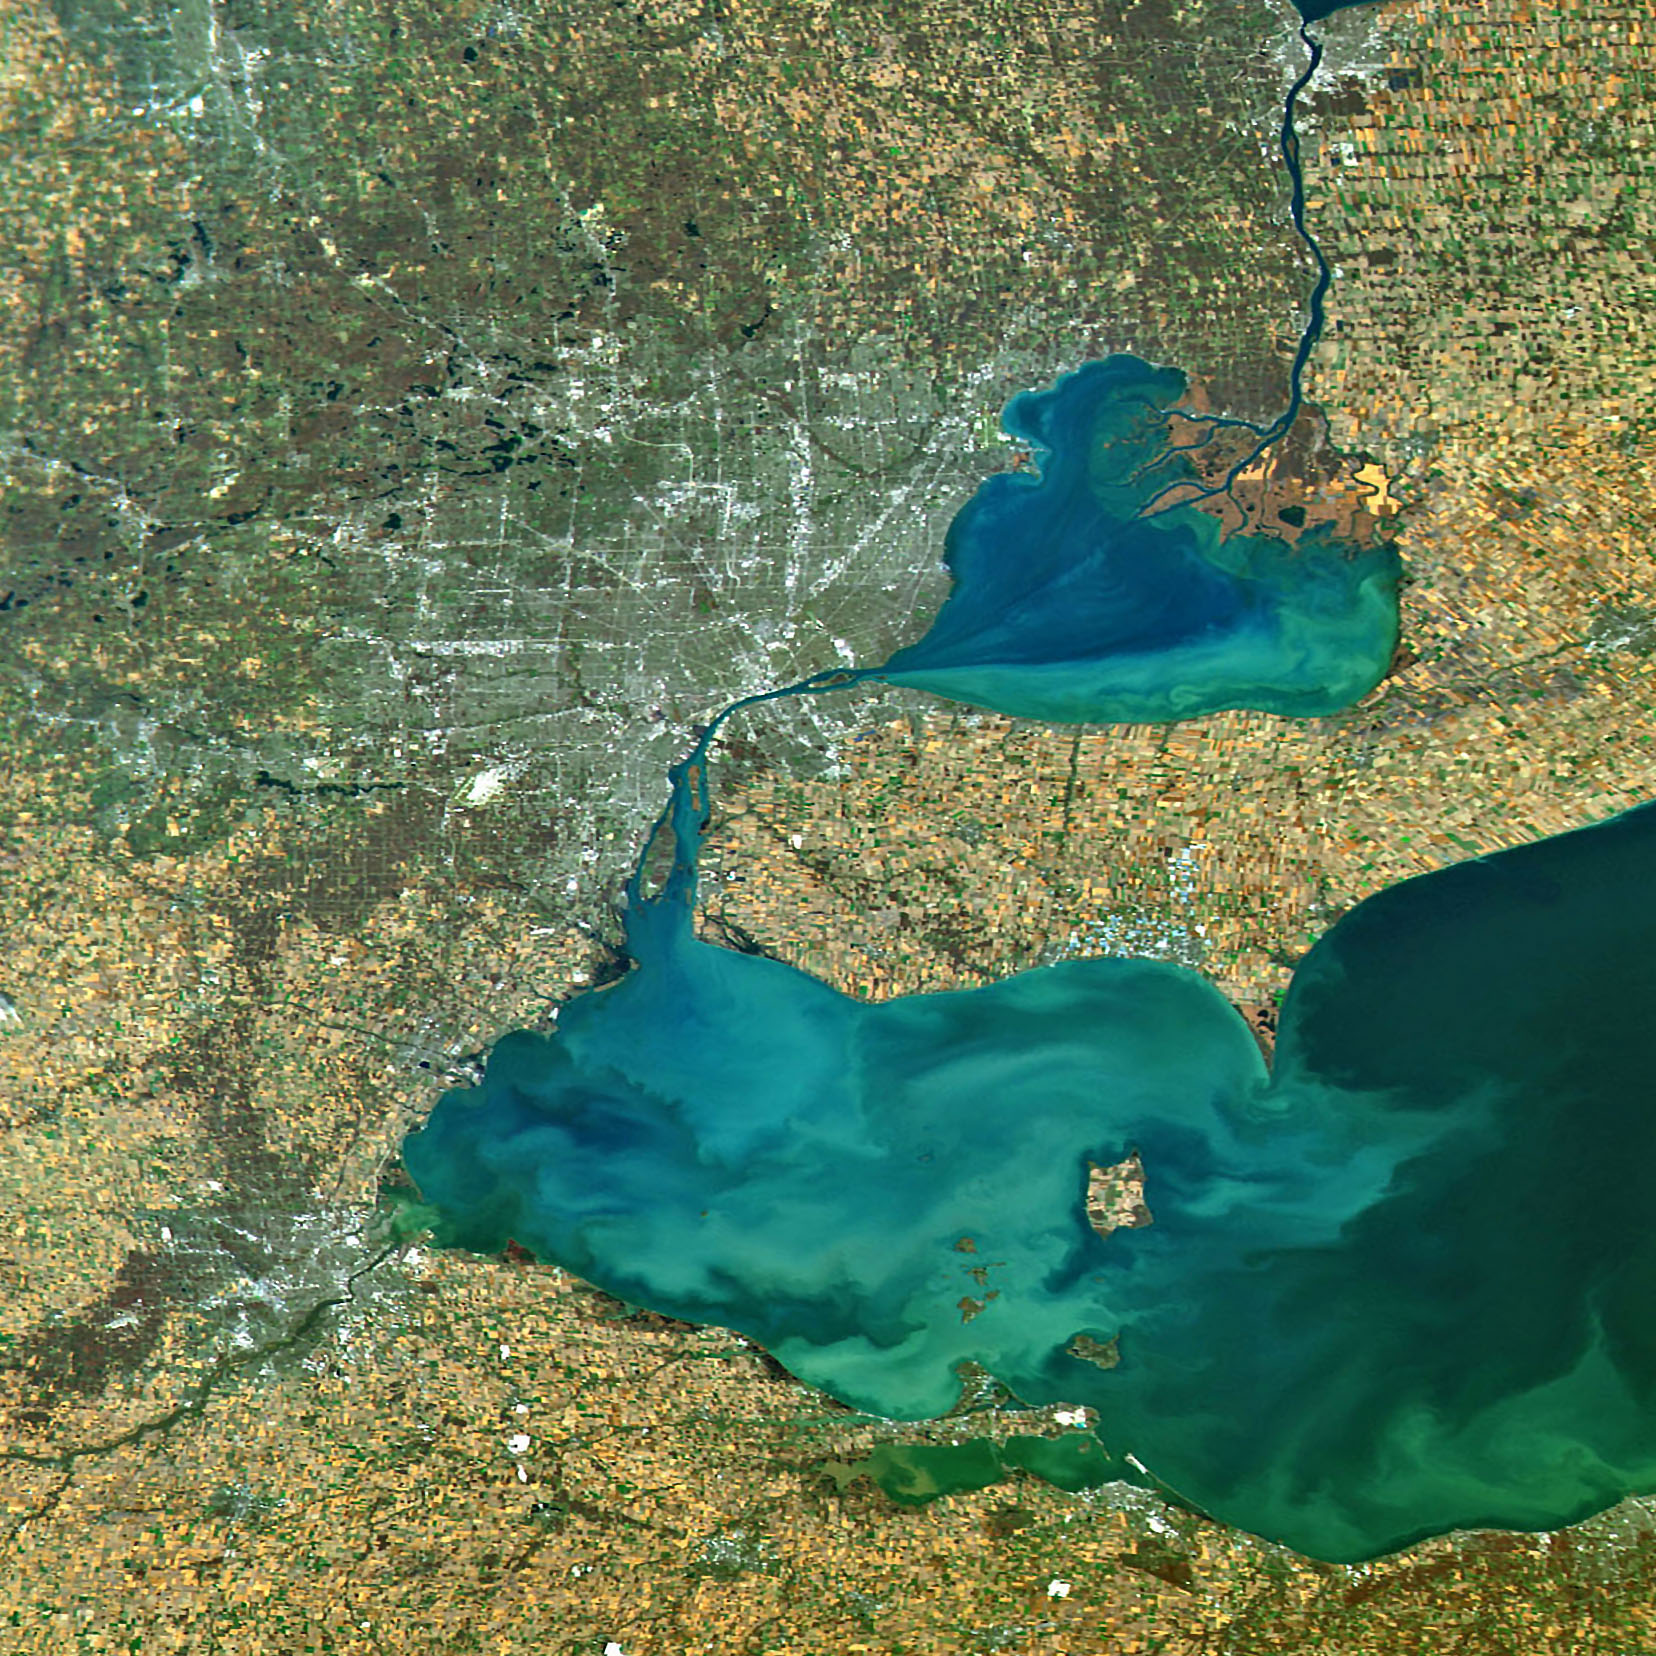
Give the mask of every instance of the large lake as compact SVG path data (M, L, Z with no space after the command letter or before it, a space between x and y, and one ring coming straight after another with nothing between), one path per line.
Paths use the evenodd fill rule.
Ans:
M404 1157L447 1242L493 1251L510 1239L633 1302L750 1334L802 1379L881 1417L932 1418L958 1401L961 1363L981 1364L1027 1403L1088 1404L1099 1447L1050 1453L1017 1438L998 1458L1072 1481L1142 1468L1197 1509L1320 1558L1354 1561L1460 1525L1552 1528L1656 1483L1656 808L1447 869L1383 892L1346 915L1301 963L1283 1010L1273 1074L1239 1015L1197 974L1148 960L1073 960L972 991L861 1003L786 965L701 944L691 933L710 748L726 718L727 708L672 776L670 803L629 887L627 977L563 1005L554 1036L508 1035L478 1088L447 1094ZM1218 489L1199 455L1234 422L1192 420L1177 371L1115 356L1011 404L1007 427L1030 445L1038 472L992 479L962 511L947 542L955 588L927 634L889 662L775 691L795 696L878 678L1034 718L1091 721L1169 720L1238 705L1301 716L1344 707L1380 679L1396 641L1397 558L1389 547L1223 522L1200 503ZM1149 1223L1110 1229L1087 1211L1092 1170L1140 1164ZM952 1474L908 1465L903 1474L934 1493Z

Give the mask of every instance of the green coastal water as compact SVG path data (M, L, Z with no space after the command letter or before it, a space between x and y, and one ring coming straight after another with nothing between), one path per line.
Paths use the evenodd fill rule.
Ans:
M1274 1075L1232 1007L1197 975L1156 961L1075 960L971 991L862 1004L783 964L699 943L691 933L710 751L726 719L754 703L898 675L890 666L822 676L727 708L672 776L669 805L628 888L628 976L563 1004L554 1035L512 1034L496 1046L482 1087L446 1095L404 1157L449 1242L488 1251L514 1241L635 1303L748 1333L802 1379L879 1417L932 1419L957 1403L962 1363L981 1365L1026 1404L1085 1404L1094 1411L1098 1452L894 1451L870 1475L906 1500L983 1483L1018 1465L1069 1481L1145 1476L1199 1510L1327 1560L1361 1559L1459 1525L1549 1528L1656 1484L1656 1119L1649 1078L1656 1016L1656 809L1436 873L1373 897L1342 920L1301 965L1282 1013ZM1087 510L1118 514L1099 534L1125 551L1112 614L1142 643L1132 670L1153 694L1156 660L1183 691L1250 681L1259 706L1307 693L1313 663L1341 673L1340 628L1364 665L1333 697L1365 681L1394 627L1390 557L1320 546L1320 567L1221 540L1155 563L1140 556L1138 511L1170 457L1164 401L1178 380L1119 358L1060 386L1046 406L1089 410L1066 433L1093 458ZM1088 1168L1141 1156L1154 1224L1099 1236L1084 1211ZM1064 612L1043 601L1009 611L995 651L1000 672ZM953 613L990 614L983 563L958 560ZM949 607L905 660L943 660L957 645ZM1261 675L1262 637L1310 636L1336 630ZM997 541L1002 558L1046 556L1039 537ZM1061 445L1048 453L1048 478L1074 475ZM1091 711L1120 709L1118 678ZM1057 536L1084 559L1092 539ZM1087 1360L1115 1341L1114 1367Z
M831 1463L826 1469L842 1489L857 1477L867 1477L894 1501L907 1505L924 1505L942 1495L974 1491L990 1486L1019 1471L1027 1471L1056 1486L1074 1492L1106 1483L1120 1474L1094 1434L1067 1431L1051 1438L1017 1433L995 1443L981 1438L954 1444L881 1444L857 1464Z

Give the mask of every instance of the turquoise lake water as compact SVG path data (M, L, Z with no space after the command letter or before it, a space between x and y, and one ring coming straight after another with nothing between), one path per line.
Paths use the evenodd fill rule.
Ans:
M1345 917L1301 964L1284 1009L1273 1077L1238 1014L1197 975L1163 963L1113 959L1070 961L972 991L861 1004L786 965L701 944L690 935L700 763L676 778L681 856L659 894L634 893L627 978L564 1005L554 1038L515 1033L497 1046L481 1088L448 1094L404 1157L453 1244L493 1251L511 1239L636 1303L748 1333L801 1378L874 1415L930 1419L957 1402L961 1360L982 1364L1026 1403L1087 1403L1114 1470L1133 1454L1161 1484L1202 1511L1327 1560L1365 1558L1458 1525L1552 1528L1656 1482L1656 1124L1650 1066L1656 987L1656 808L1429 875L1374 896ZM1098 1238L1083 1212L1087 1167L1141 1155L1154 1224ZM1066 1353L1073 1336L1119 1340L1120 1365L1107 1371ZM962 1297L987 1300L967 1321Z
M985 1367L1025 1403L1083 1403L1096 1411L1096 1451L1071 1435L949 1455L905 1449L876 1473L905 1500L985 1483L1020 1465L1069 1486L1116 1474L1149 1479L1201 1511L1327 1560L1359 1560L1460 1525L1550 1529L1656 1484L1656 881L1656 806L1382 891L1346 915L1300 965L1282 1012L1273 1074L1236 1012L1200 976L1162 962L1073 960L967 992L859 1003L787 965L697 942L691 925L712 744L731 715L760 702L882 678L1045 719L1165 719L1236 704L1300 714L1343 705L1376 681L1395 641L1395 556L1306 535L1295 549L1260 535L1225 538L1203 513L1154 505L1180 467L1165 413L1183 377L1118 356L1013 403L1008 425L1040 449L1040 479L993 479L963 511L948 541L954 590L927 635L881 667L827 674L726 709L672 775L669 805L627 891L628 976L563 1004L554 1035L510 1034L496 1046L481 1087L447 1094L403 1154L448 1243L492 1252L512 1240L637 1304L750 1334L799 1377L874 1415L924 1420L956 1404L962 1362ZM1098 1237L1085 1218L1087 1168L1140 1155L1153 1224ZM1120 1351L1113 1369L1070 1354L1076 1335Z

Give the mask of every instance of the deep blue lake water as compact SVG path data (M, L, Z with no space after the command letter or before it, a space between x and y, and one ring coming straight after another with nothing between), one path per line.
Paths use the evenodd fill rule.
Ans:
M881 1417L932 1418L957 1401L961 1360L982 1364L1026 1402L1088 1403L1112 1468L1131 1453L1174 1493L1207 1513L1328 1560L1364 1558L1457 1525L1551 1528L1656 1482L1656 1119L1650 1078L1656 996L1656 808L1420 878L1375 896L1345 917L1301 965L1284 1009L1272 1077L1240 1016L1197 975L1160 962L1072 960L972 991L861 1004L787 965L702 944L690 935L700 764L677 775L680 858L663 891L636 895L627 931L636 966L621 982L565 1004L554 1037L514 1034L498 1045L481 1088L448 1094L404 1157L453 1244L493 1251L511 1239L638 1304L750 1334L802 1379ZM1099 1237L1085 1219L1086 1169L1139 1151L1154 1224ZM1119 1341L1120 1365L1106 1371L1067 1352L1075 1336Z
M1371 4L1374 0L1295 0L1296 9L1304 22L1308 24L1315 21L1319 21L1339 11L1353 9L1360 5Z

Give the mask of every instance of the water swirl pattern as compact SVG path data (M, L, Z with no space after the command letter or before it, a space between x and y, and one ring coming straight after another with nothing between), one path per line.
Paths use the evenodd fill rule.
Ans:
M489 1250L512 1240L632 1301L752 1335L799 1377L870 1413L913 1420L943 1414L958 1399L958 1363L980 1363L1026 1401L1088 1404L1115 1471L1131 1457L1199 1509L1324 1559L1363 1558L1458 1524L1551 1527L1656 1481L1656 1110L1650 1109L1656 812L1643 808L1600 826L1435 873L1370 898L1339 923L1301 965L1284 1010L1273 1076L1239 1015L1197 975L1161 962L1074 960L975 990L862 1004L787 965L706 945L691 935L708 751L725 714L680 768L657 840L673 853L659 890L635 874L626 929L635 967L621 982L565 1004L554 1037L517 1033L499 1043L481 1088L447 1094L404 1158L454 1243ZM1099 1237L1084 1212L1086 1169L1139 1151L1155 1224ZM1181 683L1193 682L1180 603L1214 612L1200 580L1165 595L1144 581ZM1319 585L1280 563L1263 577L1278 615ZM1347 626L1383 567L1340 580ZM1120 1350L1110 1370L1072 1354L1079 1337ZM818 693L857 676L841 673L778 694ZM1246 630L1227 635L1250 663L1258 648Z

